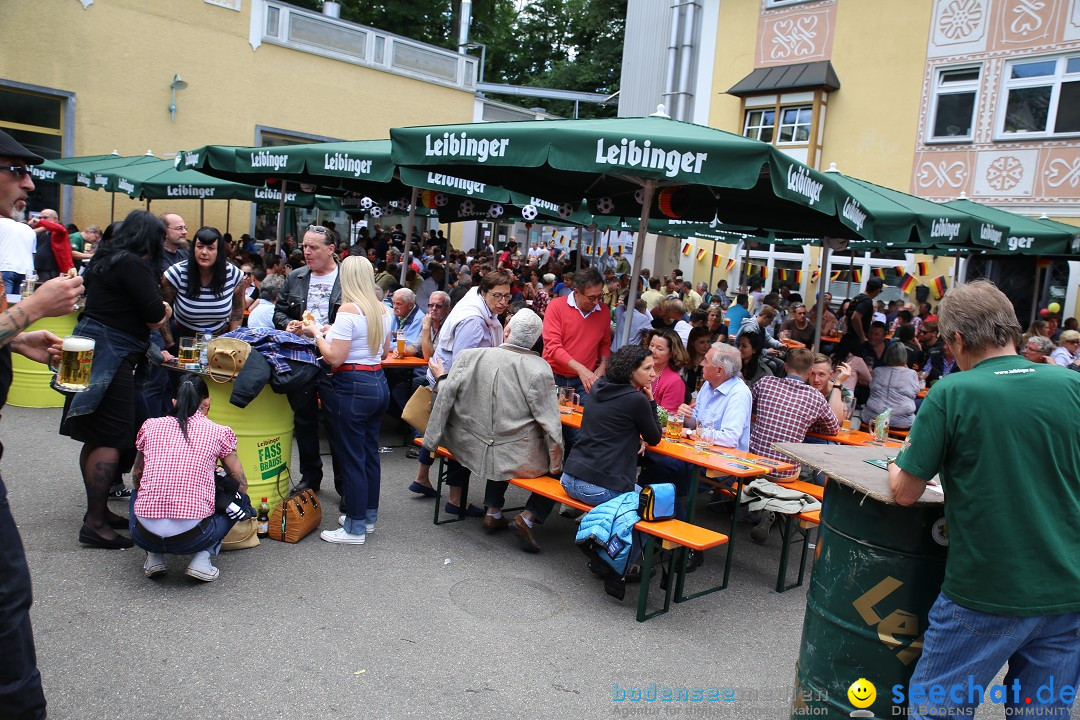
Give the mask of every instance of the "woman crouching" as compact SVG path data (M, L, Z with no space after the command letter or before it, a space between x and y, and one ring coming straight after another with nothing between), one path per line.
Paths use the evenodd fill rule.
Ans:
M143 570L148 578L166 573L165 554L194 555L185 571L188 576L207 582L217 579L220 571L211 564L211 556L219 554L222 541L233 525L245 513L234 504L228 513L215 511L215 469L219 460L239 486L239 493L246 493L247 483L236 449L238 441L230 428L213 422L207 418L210 402L207 386L199 377L187 376L180 381L174 402L176 414L144 421L136 440L137 454L132 472L134 488L130 524L132 541L147 552Z

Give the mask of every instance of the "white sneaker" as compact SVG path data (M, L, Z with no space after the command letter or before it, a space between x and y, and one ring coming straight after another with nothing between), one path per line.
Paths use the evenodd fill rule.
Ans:
M338 530L330 531L322 531L320 535L321 539L328 542L342 544L354 544L361 545L365 543L366 535L357 535L346 532L344 528L339 528Z
M370 534L373 533L375 529L375 525L371 524L365 524L366 534ZM343 527L345 522L346 516L341 514L338 519L338 523L339 527Z
M194 555L185 571L186 575L205 582L211 582L217 579L219 575L219 569L215 567L211 564L211 557L209 551L200 551Z
M167 568L163 554L147 552L143 567L145 576L149 578L161 575L167 573Z

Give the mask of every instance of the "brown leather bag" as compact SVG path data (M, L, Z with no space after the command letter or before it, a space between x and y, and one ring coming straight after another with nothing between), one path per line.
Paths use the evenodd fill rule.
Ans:
M207 348L208 358L208 372L212 380L219 383L224 383L234 380L239 374L252 350L251 345L244 341L234 338L220 337L212 340Z
M322 509L317 496L313 490L307 489L290 497L274 508L270 515L268 531L271 539L292 543L295 543L319 527L322 521Z

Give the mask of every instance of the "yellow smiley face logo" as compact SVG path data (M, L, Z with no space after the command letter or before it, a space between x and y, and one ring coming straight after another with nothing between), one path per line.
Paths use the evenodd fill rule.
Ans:
M853 706L860 709L864 709L870 706L876 700L876 689L874 685L864 678L860 678L851 685L848 690L848 698Z

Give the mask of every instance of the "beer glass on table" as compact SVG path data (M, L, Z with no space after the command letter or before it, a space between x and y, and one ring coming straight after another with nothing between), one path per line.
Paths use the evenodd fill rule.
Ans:
M559 410L561 414L572 414L579 400L579 395L575 392L573 387L569 386L560 386L558 389L558 398Z
M199 349L196 338L192 337L181 337L179 341L179 352L178 361L181 366L195 365L199 365Z
M844 417L842 421L841 434L848 434L851 430L851 421L854 414L856 399L853 394L844 398Z
M395 357L400 358L405 358L406 335L404 330L399 330L395 332L396 348Z
M712 444L714 427L713 422L699 422L692 433L695 451L704 454L709 450Z
M95 339L81 336L68 336L62 340L61 354L56 382L56 388L66 392L82 392L89 389L92 363L95 345Z
M678 414L669 414L667 428L667 439L673 442L681 440L684 423L684 419L682 415Z

